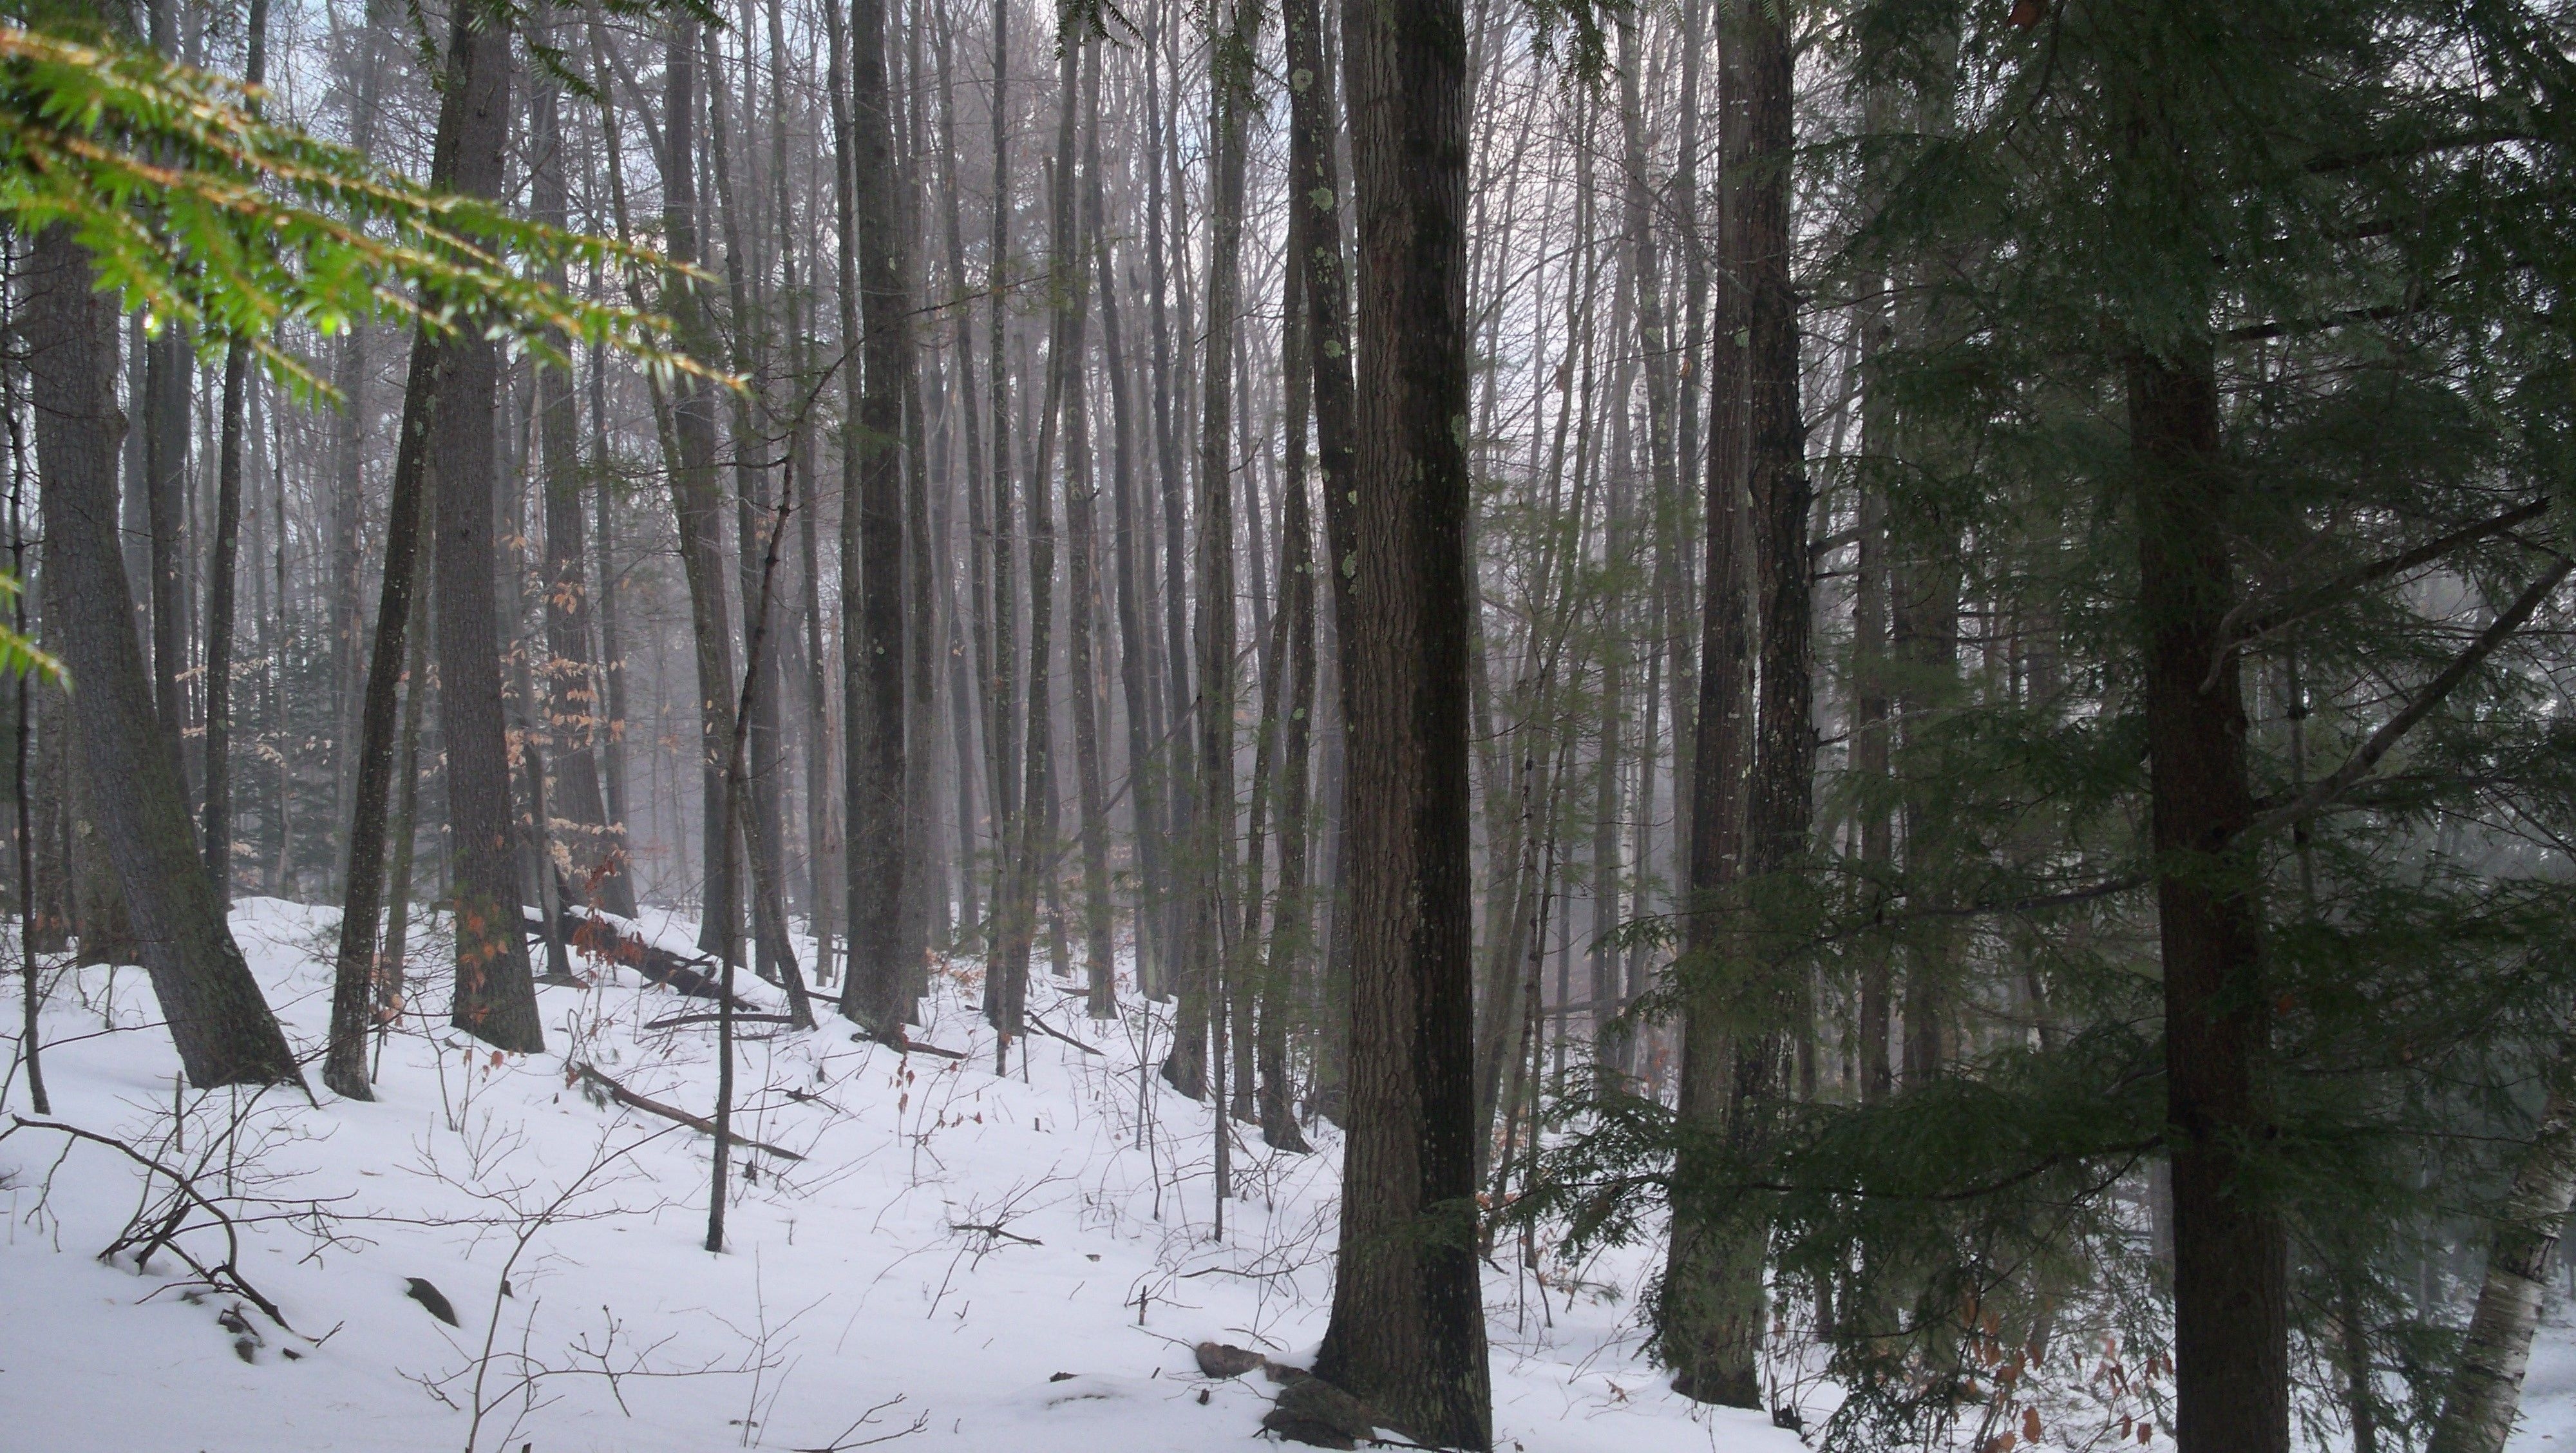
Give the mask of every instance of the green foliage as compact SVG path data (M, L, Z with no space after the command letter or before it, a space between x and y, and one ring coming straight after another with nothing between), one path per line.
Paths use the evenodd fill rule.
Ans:
M2156 1410L2169 1326L2155 1172L2167 1131L2142 684L2125 374L2137 356L2204 351L2217 358L2251 770L2259 814L2299 797L2423 694L2497 613L2568 552L2576 341L2565 306L2576 263L2576 70L2540 11L2439 0L1991 4L1858 0L1808 84L1848 83L1853 106L1811 106L1815 143L1800 160L1858 199L1803 282L1877 329L1862 363L1867 437L1835 477L1884 507L1894 595L1965 607L1950 635L1871 663L1898 702L1894 770L1878 778L1826 755L1820 822L1894 821L1890 861L1839 855L1830 831L1783 877L1692 911L1744 913L1732 958L1683 964L1641 1013L1669 1013L1705 985L1746 997L1802 985L1814 1055L1849 1054L1860 982L1883 973L1946 1035L1939 1065L1873 1100L1846 1082L1738 1148L1609 1082L1579 1087L1554 1106L1561 1132L1516 1214L1561 1222L1571 1250L1655 1234L1673 1206L1764 1236L1780 1310L1847 1395L1825 1438L1846 1449L1982 1438L2025 1408L2112 1425ZM2401 1372L2370 1390L2384 1436L2420 1426L2442 1381L2461 1308L2426 1254L2479 1240L2576 1009L2576 732L2564 591L2323 812L2243 842L2228 868L2262 904L2262 972L2238 990L2269 1009L2264 1133L2235 1192L2264 1199L2289 1223L2301 1414L2320 1437L2349 1414L2348 1356ZM2482 533L2474 527L2546 499L2555 512ZM1670 941L1670 923L1630 923L1623 942Z
M41 680L68 688L69 677L59 660L20 632L5 624L0 624L0 676L17 677L33 674ZM0 571L0 598L14 599L23 588L14 576Z
M510 337L558 363L566 342L609 344L656 371L720 376L662 343L664 320L634 309L579 298L541 281L548 268L578 263L625 270L672 266L646 249L521 221L489 201L436 192L378 168L369 158L260 117L253 88L105 41L85 45L37 32L0 27L0 210L27 231L68 225L96 260L102 287L115 290L155 328L183 326L208 350L238 341L254 351L277 380L304 396L329 396L329 388L283 347L283 330L295 323L329 336L359 319L401 318L434 332Z

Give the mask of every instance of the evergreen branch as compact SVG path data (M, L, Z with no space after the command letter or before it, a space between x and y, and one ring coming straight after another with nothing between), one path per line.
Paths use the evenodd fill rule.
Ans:
M2289 804L2254 817L2239 836L2252 838L2308 819L2365 778L2382 758L2511 636L2517 632L2576 567L2576 560L2560 554L2553 565L2501 614L2411 702L2363 742L2335 771L2320 779Z
M2417 547L2358 568L2311 591L2298 600L2246 620L2252 601L2242 603L2222 619L2218 633L2223 645L2200 689L2214 690L2217 675L2228 656L2294 624L2307 620L2379 581L2437 560L2457 549L2544 515L2551 505L2546 497L2450 532Z

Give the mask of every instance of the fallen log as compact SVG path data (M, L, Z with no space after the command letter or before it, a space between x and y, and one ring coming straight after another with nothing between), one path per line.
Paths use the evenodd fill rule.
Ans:
M722 998L719 980L710 972L715 962L707 956L686 957L625 932L603 915L565 905L558 911L558 929L567 944L594 960L632 968L647 980L666 986L685 996L713 1001ZM536 909L528 908L530 938L541 937L545 929ZM759 1013L761 1007L735 994L732 1002L739 1013Z
M599 1086L618 1104L652 1113L710 1135L716 1132L712 1121L639 1094L587 1063L576 1062L570 1066L571 1078ZM805 1157L798 1153L764 1143L735 1131L731 1137L736 1143L791 1161L802 1161Z

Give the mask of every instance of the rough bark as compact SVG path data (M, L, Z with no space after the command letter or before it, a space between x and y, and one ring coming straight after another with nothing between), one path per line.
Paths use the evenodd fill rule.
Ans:
M1466 536L1471 497L1465 447L1469 373L1466 297L1467 52L1463 8L1449 0L1344 0L1343 27L1360 256L1355 610L1339 624L1353 638L1348 799L1353 969L1344 1206L1332 1316L1316 1365L1317 1374L1375 1403L1420 1442L1482 1450L1491 1444L1490 1390L1476 1248L1467 642L1474 624Z
M1759 1205L1700 1186L1714 1147L1745 1156L1765 1138L1782 1096L1786 989L1768 958L1777 953L1737 882L1784 871L1804 845L1814 736L1809 718L1807 484L1797 406L1798 323L1790 273L1791 40L1780 16L1750 10L1731 14L1721 89L1722 212L1720 272L1731 279L1717 333L1710 428L1708 577L1691 821L1683 1081L1679 1114L1690 1132L1677 1165L1675 1223L1660 1315L1661 1353L1683 1395L1729 1406L1761 1406L1760 1352L1767 1319L1762 1262L1765 1230ZM1761 691L1748 754L1743 733L1744 635L1737 534L1748 525L1759 583Z
M467 329L433 344L427 419L429 462L437 481L430 503L435 530L439 726L445 749L456 979L451 1025L502 1049L535 1054L544 1048L522 922L517 843L502 700L495 586L495 494L501 480L493 422L501 375L500 344ZM453 111L455 144L451 166L434 180L467 195L498 197L504 182L512 68L510 29L479 12L461 9L452 29L441 131Z
M856 563L856 590L844 582L843 625L850 958L842 992L841 1010L880 1035L898 1035L906 1016L902 921L906 871L906 656L903 554L902 402L911 382L906 250L893 170L892 101L886 77L884 0L856 0L851 11L852 176L860 326L860 384L844 449L854 456L843 526L844 561Z
M2247 1181L2246 1149L2266 1141L2269 1123L2257 1069L2268 1040L2268 999L2262 990L2260 910L2252 865L2236 839L2253 815L2239 657L2218 647L2236 592L2223 530L2233 484L2219 450L2219 399L2206 351L2180 358L2134 357L2127 378L2132 457L2137 470L2140 601L2147 629L2144 685L2164 996L2169 1155L2172 1174L2177 1444L2186 1453L2285 1453L2289 1445L2287 1243L2281 1217Z
M116 406L117 320L114 299L94 290L91 258L66 225L37 233L24 276L25 304L21 322L34 408L48 591L58 606L46 622L77 687L72 706L88 797L138 940L137 947L190 1082L200 1086L301 1082L292 1053L229 931L209 877L195 854L183 787L157 717L151 682L134 632L132 599L118 544L116 474L124 421Z
M611 819L600 781L596 751L607 730L604 684L593 656L578 398L569 371L548 366L537 371L537 418L542 467L544 539L543 571L545 727L553 749L548 833L562 831L570 840L574 887L584 900L630 918L637 908L622 824ZM560 84L545 77L531 111L532 197L535 220L559 227L569 221ZM551 280L560 288L566 280L558 267Z

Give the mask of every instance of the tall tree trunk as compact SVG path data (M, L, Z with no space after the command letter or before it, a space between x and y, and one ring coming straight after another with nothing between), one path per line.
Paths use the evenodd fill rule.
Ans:
M542 366L536 376L538 440L542 459L544 542L543 570L545 734L552 743L553 784L548 796L550 814L570 831L576 892L609 912L632 918L637 909L621 824L611 821L601 787L595 749L606 733L603 681L593 659L578 398L568 369ZM541 75L531 112L532 196L534 220L561 228L569 222L560 83ZM567 284L559 266L550 279L557 288ZM558 346L570 352L569 339L558 338Z
M241 470L250 377L247 345L236 342L227 349L223 379L217 501L208 587L205 653L205 789L202 839L203 853L220 904L230 906L232 841L229 756L231 725L231 672L241 505ZM265 83L268 0L253 0L249 8L245 80L254 87Z
M50 628L78 689L72 704L89 800L139 941L137 946L189 1080L199 1086L300 1082L292 1053L231 935L213 887L194 851L185 794L155 711L153 686L131 625L135 617L118 544L115 483L122 421L115 394L117 314L114 297L96 290L91 256L65 224L37 233L24 276L25 306L21 319L36 427Z
M1014 747L1013 710L1018 701L1016 648L1017 592L1013 567L1014 515L1006 326L1009 221L1012 207L1009 165L1008 56L1008 0L995 0L992 12L992 92L988 111L993 133L994 162L987 269L990 456L989 550L992 592L989 610L991 644L983 702L993 848L994 949L999 949L1012 931L1003 921L1018 901L1015 823L1022 806ZM1017 1032L1007 970L988 951L985 1008L988 1019L1004 1035Z
M1094 104L1086 168L1091 239L1101 311L1103 368L1111 393L1113 542L1120 681L1125 712L1128 783L1139 881L1135 917L1138 988L1151 996L1162 991L1169 947L1161 928L1168 885L1168 828L1159 750L1162 704L1148 675L1152 660L1149 583L1142 577L1151 567L1150 521L1138 497L1135 424L1108 231L1101 223L1103 188L1098 119Z
M1257 0L1234 0L1226 30L1211 54L1213 163L1196 519L1195 724L1197 775L1189 847L1187 944L1177 977L1180 997L1173 1048L1163 1067L1164 1079L1194 1099L1205 1093L1211 1007L1222 992L1227 971L1224 886L1231 878L1234 825L1235 601L1231 450L1234 338L1237 313L1253 44L1260 23Z
M1690 850L1684 1062L1680 1116L1718 1128L1731 1154L1751 1154L1767 1134L1783 1094L1784 1009L1757 905L1735 900L1737 880L1784 872L1802 849L1810 812L1813 729L1809 720L1807 482L1797 401L1798 331L1790 268L1791 40L1780 17L1751 11L1733 15L1721 85L1722 273L1731 280L1718 330L1710 429L1708 585ZM1762 1259L1766 1231L1759 1205L1740 1197L1677 1203L1661 1318L1662 1354L1685 1396L1731 1406L1761 1406L1760 1354L1766 1319ZM1761 698L1753 730L1751 782L1741 787L1744 648L1736 512L1747 505L1761 604ZM1675 1179L1684 1186L1707 1174L1686 1149ZM1756 898L1777 892L1776 884L1754 884Z
M2220 649L2237 591L2222 529L2234 483L2220 454L2220 399L2206 348L2176 359L2140 353L2129 364L2127 387L2132 459L2138 471L2139 582L2147 628L2145 694L2165 1013L2165 1048L2173 1217L2177 1442L2183 1453L2286 1453L2289 1444L2286 1234L2278 1213L2249 1182L2246 1148L2265 1144L2271 1127L2257 1071L2269 1037L2269 1001L2260 984L2261 929L2256 867L2237 838L2252 816L2239 655Z
M445 750L457 981L451 1024L501 1049L531 1053L544 1049L524 931L501 689L495 593L494 502L499 480L494 421L501 370L500 344L467 328L432 345L425 408L430 463L438 482L434 497L439 722ZM451 165L432 180L467 196L498 197L504 180L512 63L509 27L481 15L460 12L452 29L441 131L454 130Z
M990 553L992 538L979 476L983 444L975 385L973 315L967 292L952 58L954 27L942 10L933 55L938 87L941 153L948 161L942 196L947 291L954 316L952 377L960 436L952 453L950 520L959 494L966 500L968 597L962 608L951 595L952 644L950 648L951 703L958 813L957 845L961 943L985 943L976 880L978 858L975 805L979 781L987 803L993 800L989 749L976 752L976 717L980 705L988 729L992 707L982 700L991 680ZM942 560L954 558L943 546Z
M851 12L852 177L860 327L859 392L852 400L852 425L843 445L850 458L842 539L845 572L856 566L856 590L844 579L843 620L850 957L841 997L841 1011L883 1037L899 1037L908 1014L902 919L907 861L906 764L907 687L904 589L903 400L912 385L903 209L896 194L884 0L855 0Z
M1315 419L1316 471L1324 501L1325 547L1323 573L1330 583L1335 657L1334 721L1347 723L1354 668L1352 621L1356 568L1355 405L1338 163L1333 142L1341 129L1334 70L1325 61L1319 0L1288 0L1283 19L1291 76L1290 205L1303 219L1302 245L1290 262L1305 272L1306 344ZM1326 886L1335 926L1320 961L1316 1104L1320 1113L1339 1121L1347 1043L1351 940L1348 930L1348 853L1336 846L1331 855L1332 875ZM1325 796L1332 824L1345 822L1338 779L1328 772Z
M1169 128L1157 62L1160 24L1147 27L1145 71L1147 242L1155 455L1161 509L1163 616L1162 627L1168 719L1162 755L1165 780L1170 788L1168 839L1179 853L1168 900L1163 906L1170 954L1170 987L1176 994L1189 971L1188 879L1194 840L1194 740L1190 731L1192 694L1185 558L1184 494L1189 484L1180 462L1179 432L1174 405L1177 388L1172 361L1173 317L1167 298L1165 147ZM1203 1077L1203 1068L1174 1084L1197 1085ZM1177 82L1171 105L1177 108Z
M1066 358L1065 432L1069 561L1068 584L1068 663L1071 671L1083 878L1083 920L1087 977L1086 1010L1095 1019L1115 1016L1114 914L1109 880L1107 811L1101 741L1106 700L1095 652L1095 625L1098 601L1097 484L1084 379L1085 342L1078 322ZM1067 286L1087 299L1100 230L1099 57L1090 36L1078 42L1085 55L1082 103L1085 145L1081 231L1061 269ZM1088 312L1083 300L1070 303L1078 317Z
M707 383L684 375L670 404L670 436L675 456L671 482L679 545L690 598L700 716L701 842L706 875L699 946L713 952L727 940L721 926L739 911L739 895L732 873L733 855L723 850L722 836L732 830L725 795L723 766L730 739L736 683L721 539L721 497L717 482L715 401ZM672 259L695 266L703 261L696 179L700 21L684 14L672 20L665 55L665 96L659 152L663 176L663 231ZM714 356L714 336L694 284L682 279L667 286L663 302L680 346L698 357Z
M1259 1078L1259 1120L1266 1143L1279 1150L1310 1151L1296 1118L1294 1081L1288 1052L1291 1007L1312 967L1309 830L1312 715L1316 693L1315 590L1307 438L1312 406L1304 269L1297 262L1311 244L1305 212L1292 210L1289 221L1282 332L1285 437L1279 571L1281 599L1276 621L1287 659L1276 669L1286 682L1285 701L1265 699L1265 728L1280 731L1278 815L1279 866L1268 952L1263 974L1255 1068Z
M449 372L461 364L460 341L422 333L414 339L396 456L379 607L357 737L354 801L324 1080L334 1092L353 1099L370 1098L365 1050L370 1005L380 997L375 985L388 793L393 777L397 707L423 530L430 526L429 474L449 439L435 430L442 403L460 392ZM433 182L459 187L478 181L484 196L497 193L507 121L507 35L494 47L461 22L451 32L447 84L433 147ZM491 714L498 728L497 666L491 645L490 475L490 409L497 362L487 368L477 420L485 468L481 501L468 500L466 528L480 524L484 557L475 591L484 599L486 648L476 669L492 674ZM498 799L502 840L492 847L506 875L507 936L518 957L515 979L525 985L527 970L514 871L509 868L508 787L504 763L485 796ZM523 1025L502 1029L537 1030L531 986ZM461 475L449 492L471 496L474 480ZM450 799L462 759L451 755ZM493 936L488 922L480 942L487 950ZM459 932L459 954L467 952L466 936ZM459 1010L467 1007L461 977Z
M1476 1247L1468 652L1474 594L1466 543L1471 494L1462 424L1470 409L1465 247L1468 77L1464 12L1454 0L1396 6L1377 0L1345 0L1343 27L1360 249L1355 611L1339 624L1351 636L1349 830L1353 971L1344 1211L1333 1310L1315 1371L1376 1403L1418 1441L1481 1450L1491 1444L1490 1389Z

